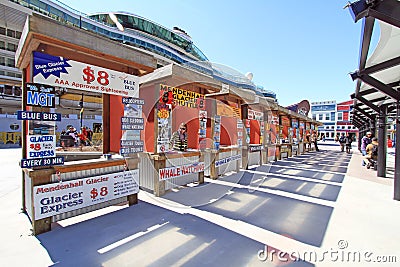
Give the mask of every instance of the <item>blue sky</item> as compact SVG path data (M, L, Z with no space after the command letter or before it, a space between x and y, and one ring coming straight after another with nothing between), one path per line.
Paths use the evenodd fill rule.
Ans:
M171 29L175 26L185 30L210 61L229 66L243 73L252 72L254 76L253 81L257 84L276 93L279 102L283 107L306 99L311 102L328 100L345 101L350 99L350 94L354 92L356 86L347 73L357 70L361 31L361 22L354 23L348 9L343 9L347 2L343 0L310 0L306 1L290 0L284 1L260 0L235 2L231 1L194 1L190 0L148 1L116 0L112 1L97 1L65 0L60 1L86 14L105 11L126 11L140 15Z

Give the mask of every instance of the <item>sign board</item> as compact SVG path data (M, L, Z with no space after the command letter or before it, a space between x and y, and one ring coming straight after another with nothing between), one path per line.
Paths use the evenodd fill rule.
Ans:
M234 155L226 158L220 159L215 161L215 166L218 167L223 165L226 164L231 163L229 162L240 160L242 156L241 154L237 154L239 155Z
M117 198L138 193L139 189L139 169L135 170L106 174L93 177L67 181L37 186L33 187L33 196L35 220L41 219L77 209L83 208L89 206L111 200Z
M204 95L194 92L170 86L160 84L160 101L158 102L165 104L171 104L174 106L184 106L192 108L198 108L199 104L198 99L200 98L204 98Z
M54 108L55 106L55 88L52 86L47 85L38 83L27 83L26 86L26 94L27 92L26 102L27 106L43 107Z
M64 164L64 157L60 156L56 157L39 158L25 159L21 159L20 166L22 168L29 168L45 166L62 165Z
M17 111L17 119L20 120L30 120L49 121L61 121L61 113L54 113L42 112L22 111Z
M262 145L254 145L256 146L252 145L250 146L249 147L249 151L252 152L257 152L262 150Z
M179 177L182 176L196 173L203 172L205 168L205 163L203 162L196 162L196 163L179 166L175 166L161 169L159 171L159 180L161 181Z
M68 87L68 88L81 90L100 93L104 93L129 97L138 97L139 91L139 78L136 76L96 66L67 59L38 52L33 52L33 82L47 84L51 86Z
M27 139L27 159L38 158L55 157L56 145L56 136L54 135L29 135Z

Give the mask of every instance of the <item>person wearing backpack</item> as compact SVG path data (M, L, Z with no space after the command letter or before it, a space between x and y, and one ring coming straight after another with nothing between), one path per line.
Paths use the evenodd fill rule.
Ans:
M346 153L348 153L348 155L351 151L351 147L352 147L351 145L352 141L353 141L351 136L350 136L348 132L347 131L345 138L344 138L346 149Z
M341 133L340 137L338 139L341 149L341 152L344 152L345 144L346 142L344 133Z
M379 144L376 137L373 137L371 143L367 145L366 150L367 154L364 159L365 164L367 164L367 168L369 168L371 166L371 162L377 161L378 153L378 146Z

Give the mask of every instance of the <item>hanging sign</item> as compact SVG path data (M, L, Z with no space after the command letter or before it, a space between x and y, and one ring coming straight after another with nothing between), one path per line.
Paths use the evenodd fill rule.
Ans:
M204 99L204 95L194 92L183 89L177 88L170 86L160 84L160 103L168 104L172 104L174 106L184 106L194 108L198 108L201 103L197 101L200 97Z
M27 83L25 88L26 88L27 97L26 98L26 102L27 106L43 107L54 108L55 106L55 88L52 86L36 83Z
M139 78L136 76L92 65L63 58L38 52L33 52L33 80L37 83L47 84L51 86L57 86L93 92L133 97L138 97L139 91Z

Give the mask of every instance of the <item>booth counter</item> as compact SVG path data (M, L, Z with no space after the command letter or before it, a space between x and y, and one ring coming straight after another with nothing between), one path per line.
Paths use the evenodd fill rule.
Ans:
M51 223L109 206L127 202L131 205L138 203L137 194L140 186L136 182L139 177L138 164L138 158L122 159L111 159L97 159L68 162L63 165L48 167L39 167L32 169L25 168L24 171L25 204L27 208L26 211L32 222L33 230L35 235L51 230ZM128 184L123 181L117 187L116 176L121 176L122 180L126 179L126 174L134 173L135 179ZM128 191L135 192L132 194L124 195ZM124 192L119 190L124 188Z
M220 147L219 151L213 150L208 150L204 151L205 169L205 175L213 179L217 179L221 175L234 171L238 172L240 168L242 159L241 150L240 148L232 146L233 147Z
M140 183L141 189L154 193L155 196L160 196L164 195L166 191L174 188L192 183L204 183L204 176L205 166L204 156L198 151L191 151L187 152L173 152L161 154L144 154L139 164L139 168L141 171L141 176Z

